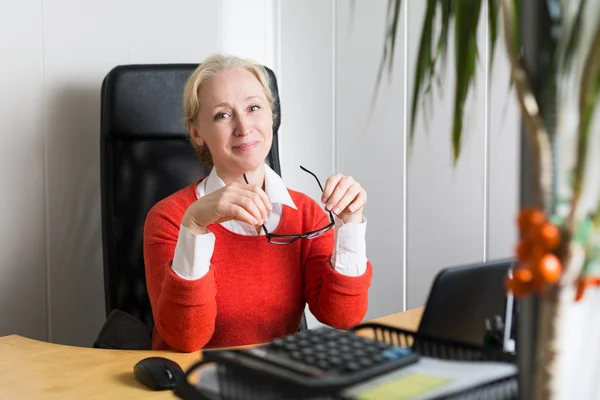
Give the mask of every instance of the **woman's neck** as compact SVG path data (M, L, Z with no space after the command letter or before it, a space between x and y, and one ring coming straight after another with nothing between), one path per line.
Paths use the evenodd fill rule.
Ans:
M231 172L215 166L216 172L219 177L226 185L230 185L232 183L240 183L245 184L244 177L243 178L244 173L231 173ZM245 172L246 178L250 184L260 185L264 190L265 171L264 164L262 164L254 170L249 171Z

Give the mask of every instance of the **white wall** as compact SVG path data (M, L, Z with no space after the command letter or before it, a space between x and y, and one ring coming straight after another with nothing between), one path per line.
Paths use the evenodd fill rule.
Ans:
M353 17L351 13L350 1L336 1L336 78L334 84L336 111L335 150L336 170L354 177L366 188L369 198L365 213L368 222L367 253L373 264L374 272L367 318L390 314L403 309L404 264L403 259L405 248L403 229L407 220L404 210L404 192L405 165L404 126L405 108L404 71L405 45L400 35L395 51L393 74L390 81L386 72L374 104L376 79L382 53L387 5L387 1L356 1ZM399 31L404 32L404 22L401 23Z
M42 78L43 50L41 27L42 15L40 3L32 1L17 3L1 0L0 6L0 52L3 61L0 66L0 180L3 193L0 214L0 335L16 332L40 339L47 338L46 245L47 233L45 183L45 150Z
M428 135L420 125L411 161L405 157L407 96L423 6L420 0L405 1L400 31L408 35L399 37L393 79L382 88L373 111L370 106L382 44L387 0L357 1L353 21L349 18L350 0L268 0L249 2L241 0L105 1L51 0L0 1L0 54L4 55L0 70L0 164L0 182L5 194L0 213L0 273L0 335L12 333L62 343L90 346L104 320L100 219L99 148L100 83L113 66L127 63L198 62L212 52L223 51L251 57L273 68L278 76L282 101L281 153L282 173L289 186L319 198L318 186L297 167L302 164L324 178L336 171L355 176L369 191L367 252L375 267L368 318L422 305L434 273L446 265L509 255L514 241L512 222L517 203L517 125L511 98L502 129L501 125L506 83L496 79L491 86L490 107L485 107L485 74L478 83L478 99L469 113L473 121L460 164L453 170L449 156L449 98L435 102L437 111ZM506 63L498 50L498 76L506 75Z

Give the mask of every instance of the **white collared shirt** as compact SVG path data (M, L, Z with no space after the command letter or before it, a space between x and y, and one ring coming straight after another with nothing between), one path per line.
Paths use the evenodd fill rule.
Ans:
M331 257L331 264L337 272L349 276L361 276L367 269L366 244L366 219L359 223L343 223L339 218L335 217L334 232L335 247ZM203 234L194 234L182 224L180 228L179 235L174 254L172 268L175 273L184 279L193 280L202 278L209 270L215 243L215 235L210 231ZM284 205L296 210L298 210L290 195L281 177L265 164L265 192L271 201L272 207L265 225L269 232L275 231L280 222ZM196 192L198 199L226 186L222 179L218 175L214 167L209 176L197 185ZM235 233L243 235L265 235L263 228L258 234L255 226L240 221L232 220L221 223L223 227Z

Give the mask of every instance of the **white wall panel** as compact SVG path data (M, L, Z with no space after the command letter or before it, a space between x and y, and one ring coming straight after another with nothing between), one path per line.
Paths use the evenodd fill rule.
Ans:
M434 92L428 114L420 114L416 123L414 144L408 164L407 209L407 307L411 308L423 306L434 277L441 268L484 260L484 213L485 145L486 126L485 113L485 64L483 57L477 68L478 79L475 83L474 93L465 108L463 142L461 155L457 163L453 165L451 138L455 80L454 73L454 50L453 35L450 35L447 64L447 72L444 77L443 97ZM421 1L408 1L408 42L409 100L412 95L417 54L426 3ZM478 46L483 49L486 41L484 27L487 15L482 9Z
M15 333L42 340L47 339L46 286L46 237L44 163L45 164L42 59L41 5L39 1L28 0L18 2L0 1L0 52L2 59L0 66L0 154L0 186L3 190L0 212L0 336Z
M104 320L104 295L101 240L99 142L100 120L100 88L103 77L113 66L127 62L127 18L122 2L115 0L83 2L76 0L44 0L44 20L47 152L48 158L46 176L48 188L48 265L50 276L50 291L49 295L51 338L53 342L91 346Z
M223 36L222 32L221 11L220 2L208 0L174 0L170 1L152 0L128 0L127 5L127 29L125 38L130 63L198 63L210 54L221 50L220 42Z
M488 246L487 251L489 260L512 257L518 237L516 226L516 221L519 205L520 157L520 139L521 135L520 116L514 88L510 90L510 67L504 45L503 36L500 35L496 46L493 69L489 78L489 166L488 183L489 193L488 200Z
M400 311L403 306L403 238L404 120L404 47L403 34L405 26L404 12L400 20L391 81L385 72L375 103L372 102L376 86L376 80L382 53L387 7L387 2L362 0L355 2L353 15L350 0L339 0L337 6L335 100L336 104L335 116L336 170L352 176L364 186L368 193L368 203L364 211L367 221L367 255L373 264L373 279L370 291L367 319Z

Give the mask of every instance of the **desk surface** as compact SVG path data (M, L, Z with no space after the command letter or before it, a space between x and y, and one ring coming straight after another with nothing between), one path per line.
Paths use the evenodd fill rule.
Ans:
M105 398L128 399L173 398L171 392L154 392L147 389L136 381L131 368L141 359L152 356L163 356L178 362L184 370L201 356L197 353L181 353L162 351L143 351L109 350L67 346L38 341L15 335L0 337L0 400L37 398L50 399L96 399ZM373 320L375 322L416 331L424 309L418 308Z

